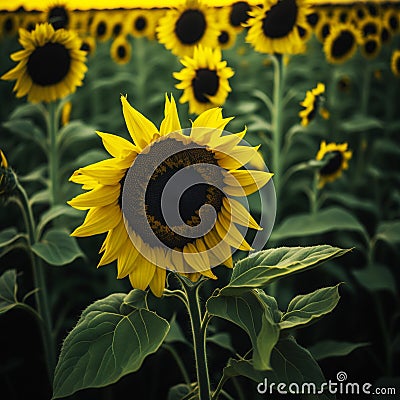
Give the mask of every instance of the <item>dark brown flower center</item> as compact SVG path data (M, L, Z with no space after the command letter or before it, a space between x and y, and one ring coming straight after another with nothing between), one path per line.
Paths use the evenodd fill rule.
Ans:
M353 48L355 44L355 38L352 32L347 30L343 30L334 40L331 47L331 54L334 59L339 59L349 53Z
M4 22L3 24L4 30L5 33L9 33L13 31L15 26L14 21L11 17L7 17Z
M262 29L265 35L266 36L273 39L281 38L287 36L295 27L298 14L298 8L296 0L279 0L278 3L270 8L262 22Z
M192 82L192 86L195 99L201 103L208 103L209 99L205 96L213 96L217 93L219 86L219 78L217 73L215 70L205 69L199 69L196 71L196 75Z
M376 23L371 21L372 22L369 22L364 25L363 26L362 31L364 36L373 35L378 33L376 32L378 32Z
M393 15L389 18L389 24L390 28L394 31L398 31L397 30L399 26L399 20L397 16Z
M48 21L53 27L56 30L64 28L67 28L69 23L69 16L68 12L64 7L60 6L55 6L49 11L48 16Z
M140 32L144 30L147 26L147 20L142 16L137 17L134 22L134 26L135 30L136 30Z
M320 169L320 175L323 176L328 176L334 174L340 170L342 166L343 160L343 153L339 151L331 151L333 152L328 152L325 156L326 158L327 154L330 157L326 165Z
M307 15L307 20L308 24L312 27L315 27L317 24L319 20L319 14L317 12L313 12L313 13Z
M121 33L122 29L122 25L121 23L117 23L115 24L114 25L112 31L113 36L117 36Z
M99 38L103 37L106 33L107 31L107 26L105 22L103 21L101 21L97 24L96 29L96 36Z
M247 21L249 17L248 13L251 9L248 3L243 1L233 3L232 8L229 17L230 24L235 27L239 27L243 23Z
M178 19L175 26L175 33L178 38L180 42L186 45L192 45L198 42L203 36L205 32L206 28L206 20L204 14L200 10L194 9L188 9L183 12Z
M61 43L47 43L43 46L37 47L29 57L27 64L27 69L30 77L35 84L43 86L47 86L54 85L62 81L66 77L70 70L71 58L68 48L67 50Z
M127 51L125 45L122 45L122 44L117 47L117 55L118 59L122 59L122 60L126 57L127 53Z
M371 55L375 54L376 50L377 52L378 45L375 39L369 39L364 43L364 47L366 54Z
M229 42L229 33L226 31L221 31L220 36L219 34L218 40L220 44L225 44Z

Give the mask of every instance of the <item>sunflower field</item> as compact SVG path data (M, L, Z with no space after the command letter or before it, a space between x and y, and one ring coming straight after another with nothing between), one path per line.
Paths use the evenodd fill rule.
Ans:
M11 0L0 2L0 397L5 400L39 399L104 400L135 399L196 400L305 399L400 398L400 170L400 1L294 0L212 0L143 1Z

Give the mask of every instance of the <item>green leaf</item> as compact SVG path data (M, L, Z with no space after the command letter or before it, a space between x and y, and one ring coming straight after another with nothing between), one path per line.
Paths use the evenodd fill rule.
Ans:
M376 236L376 240L381 240L393 246L399 245L400 241L400 220L394 220L396 221L392 221L382 222L379 226L377 230Z
M321 246L303 247L283 247L270 249L257 252L239 261L234 267L229 284L220 290L222 295L233 295L240 294L255 288L263 288L272 282L277 280L287 275L293 274L307 269L314 268L321 263L342 255L349 251L327 245L319 245Z
M280 240L288 238L301 237L320 234L333 231L338 231L347 230L359 232L366 237L366 233L364 228L360 223L350 212L338 207L328 207L313 214L305 213L301 213L287 218L277 227L273 231L271 235L271 240Z
M322 288L305 295L299 295L292 299L289 304L286 313L283 314L281 321L279 325L281 330L308 326L323 316L331 312L335 308L339 301L338 284L337 286Z
M76 210L69 206L63 205L57 205L52 207L47 211L43 213L39 222L37 226L37 237L39 237L48 223L61 216L73 216L80 215L79 211Z
M46 152L47 147L46 143L46 137L42 130L32 121L28 119L20 119L16 120L11 120L3 123L3 126L11 132L19 136L24 139L29 140L33 140Z
M344 342L332 340L325 340L317 343L309 348L309 350L312 355L316 360L320 360L332 357L336 357L345 356L349 354L355 350L359 348L368 346L371 344L367 342L358 343Z
M44 117L44 115L41 109L38 104L34 104L28 103L27 104L23 104L17 107L11 114L9 119L11 120L15 120L24 119L28 117L32 117L36 115L40 115L40 116Z
M183 384L179 384L175 385L169 389L168 394L167 400L175 400L188 399L186 400L192 399L196 399L195 395L196 391L188 385L181 383ZM193 393L193 397L188 397L189 394Z
M147 356L157 351L167 334L169 329L168 322L153 312L143 308L132 309L130 313L125 315L120 313L120 308L124 301L126 295L122 293L117 293L97 301L88 307L82 314L77 324L65 339L55 371L53 390L53 398L65 397L85 388L96 388L106 386L116 382L122 377L139 369Z
M207 302L207 310L210 314L227 320L241 327L248 335L252 343L254 368L261 370L266 370L271 369L270 362L270 354L279 337L279 330L278 326L273 319L273 313L262 299L261 291L254 290L237 296L226 296L218 295L210 297Z
M341 131L352 133L355 132L364 132L373 129L379 129L383 128L383 122L376 118L366 115L357 114L350 119L341 123Z
M166 338L165 337L165 341L166 343L179 342L184 343L190 345L189 341L187 340L182 331L177 321L176 320L176 314L174 314L169 322L170 328L170 329Z
M19 239L26 236L22 233L19 233L15 227L11 227L5 229L0 232L0 248L5 247L10 245Z
M17 300L17 274L15 269L11 269L5 271L0 277L0 315L5 313L13 308L17 306L18 301Z
M132 308L148 308L147 301L147 296L148 292L138 289L134 289L129 292L129 293L124 299L123 305L124 304Z
M61 148L61 149L65 149L72 145L73 145L80 141L92 139L97 136L94 128L85 124L81 121L75 120L77 121L72 121L61 128L58 138Z
M38 256L40 257L49 264L59 266L68 264L77 258L84 256L77 243L75 238L70 236L66 231L59 228L54 228L47 231L44 235L41 241L36 243L31 246L32 251Z
M382 264L375 264L365 268L352 271L357 281L366 289L371 292L388 291L392 293L396 296L397 291L396 288L396 281L395 277L391 271L386 265Z
M48 204L49 202L50 197L49 195L49 191L46 187L46 189L36 192L30 199L29 202L31 206L35 205L36 204Z
M272 371L257 371L253 366L251 362L247 360L238 360L230 359L227 366L224 369L224 375L228 377L240 376L244 376L262 385L257 386L262 390L265 388L265 383L267 383L266 393L270 394L268 385L282 383L286 385L292 384L302 385L303 383L314 384L318 390L321 384L326 381L318 364L314 359L309 351L298 344L293 337L290 337L279 340L272 352L271 361ZM322 394L320 398L328 398Z
M365 198L361 199L349 193L345 193L341 191L342 192L326 192L326 197L339 203L347 208L363 210L376 214L377 210L373 202Z
M233 353L235 353L235 349L233 347L231 342L231 338L229 334L224 332L221 332L214 335L207 337L207 342L210 342L219 346Z

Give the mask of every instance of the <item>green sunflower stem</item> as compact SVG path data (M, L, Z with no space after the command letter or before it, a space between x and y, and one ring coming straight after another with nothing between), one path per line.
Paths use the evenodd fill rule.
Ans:
M44 350L47 369L50 382L52 382L56 361L56 355L54 341L52 331L52 325L51 316L45 278L43 265L40 259L34 255L34 253L30 250L30 256L32 268L32 273L34 282L34 286L37 290L35 292L35 300L38 313L40 317L40 326L42 339ZM35 243L37 239L36 234L35 223L31 206L25 189L17 181L17 189L20 195L19 202L28 234L29 246Z
M272 164L274 176L274 183L277 201L277 204L279 204L280 193L281 189L281 159L280 157L282 149L282 137L283 133L282 131L283 127L282 122L283 100L283 83L284 67L281 53L272 57L274 68L274 77L273 100L272 127L272 145L273 151Z
M58 204L60 199L59 198L59 157L57 137L58 130L57 117L57 106L56 102L50 102L48 108L48 119L47 123L48 127L48 138L50 147L49 148L49 165L50 187L50 194L51 204L54 205Z
M319 198L318 200L319 191L318 184L319 182L318 171L314 172L314 176L312 186L312 191L310 195L311 211L312 214L316 214L318 210L319 206Z
M202 312L201 312L199 295L198 291L201 286L201 281L196 283L192 283L186 278L180 277L178 276L185 293L187 301L187 308L191 325L196 366L196 373L198 386L199 400L211 400L210 388L210 384L207 361L206 354L206 323L202 319Z

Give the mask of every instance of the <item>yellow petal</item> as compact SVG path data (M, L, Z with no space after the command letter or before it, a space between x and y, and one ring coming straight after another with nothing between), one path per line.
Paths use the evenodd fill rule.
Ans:
M218 160L218 164L224 168L229 170L232 169L236 169L242 167L255 157L257 156L257 152L260 146L255 147L245 146L237 146L228 153L230 154L222 153L216 153L215 155Z
M258 230L262 230L262 229L248 211L241 203L234 199L230 198L223 198L223 204L222 213L227 219L231 218L232 222L237 223L243 226L249 227Z
M233 223L229 223L220 213L215 224L216 231L222 240L226 241L226 243L235 248L241 250L248 251L252 250L251 246L246 241L243 236Z
M116 227L109 231L105 240L102 248L100 252L105 251L98 265L98 267L108 264L117 259L121 253L122 246L126 244L130 240L126 231L125 225L122 219Z
M161 297L163 293L165 286L166 275L166 271L164 268L156 267L156 269L152 280L151 280L149 285L152 292L156 297Z
M211 271L209 262L207 262L208 258L206 255L200 253L196 246L192 243L188 243L183 249L184 258L187 264L192 267L194 271L198 272L212 279L218 279Z
M141 149L145 148L151 141L154 135L155 134L159 134L159 132L155 125L138 111L132 107L124 96L121 96L121 100L123 109L123 113L126 124L129 132L135 144Z
M120 208L117 204L113 204L102 207L98 207L90 209L87 214L84 223L79 227L70 235L80 237L90 236L106 232L114 228L121 221L122 215Z
M139 149L131 143L125 139L119 136L107 133L99 132L101 131L95 131L101 138L104 146L110 155L114 157L121 158L125 156L131 152L138 153Z
M243 191L246 196L251 194L262 188L270 179L274 174L262 171L237 170L233 170L228 172L224 177L224 181L227 185L224 189L225 193L229 195L236 196L243 196Z
M172 95L171 96L171 102L167 95L166 96L165 103L164 118L160 126L160 135L162 136L175 131L181 131L181 127L177 110L176 103Z
M227 266L231 267L232 261L231 252L231 248L228 243L222 240L221 239L214 228L209 232L205 235L204 240L209 250L209 256L211 265L216 266L220 264L228 264Z
M135 261L135 266L132 272L129 273L129 279L133 288L136 288L141 290L145 290L149 285L155 274L156 266L140 254L139 254Z
M117 201L120 195L120 184L115 185L109 185L105 186L103 185L99 185L90 191L77 196L67 203L73 207L99 207L108 205L113 203Z
M130 240L125 242L121 249L121 252L118 257L117 266L117 278L120 279L125 278L128 274L132 272L136 266L135 261L139 254L139 253Z

